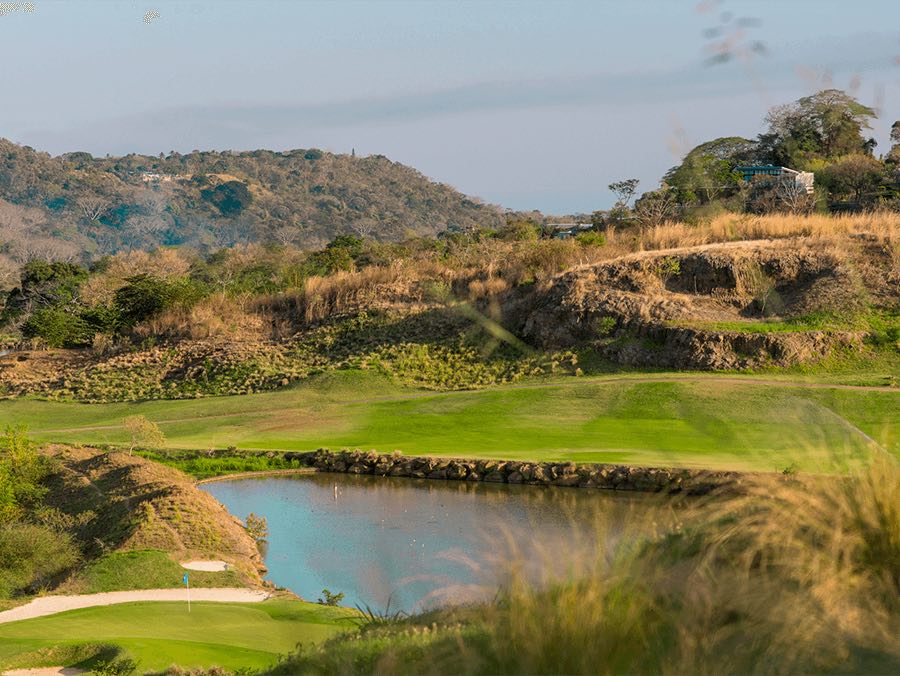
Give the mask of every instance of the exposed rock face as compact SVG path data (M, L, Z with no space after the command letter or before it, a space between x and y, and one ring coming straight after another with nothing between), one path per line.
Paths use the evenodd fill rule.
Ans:
M638 254L609 262L575 268L555 278L554 282L507 300L508 314L514 333L545 349L570 348L589 344L608 357L622 364L685 369L723 370L814 363L838 348L861 348L865 332L809 330L754 332L755 320L797 317L817 312L862 308L866 294L877 295L887 277L860 273L862 263L845 260L838 254L809 247L797 249L773 243L766 245L709 248ZM726 323L745 330L716 330L716 323Z
M637 491L703 494L719 487L732 485L740 481L741 474L734 472L716 472L701 470L632 467L612 465L541 462L502 461L489 459L473 460L380 454L375 452L349 451L332 452L324 449L311 452L291 452L283 454L286 460L299 462L322 471L331 472L442 480L462 480L487 482Z

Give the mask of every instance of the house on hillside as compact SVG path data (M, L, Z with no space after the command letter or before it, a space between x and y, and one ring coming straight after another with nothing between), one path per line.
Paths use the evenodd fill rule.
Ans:
M168 183L174 181L181 181L188 180L191 176L183 174L163 174L152 172L143 172L140 174L142 182L149 183Z
M557 239L566 239L587 231L593 229L592 223L549 223L544 227L552 233L551 236Z
M782 182L791 182L799 188L803 189L808 194L812 194L814 190L814 174L811 172L803 172L784 167L772 165L749 165L735 167L735 171L741 174L744 181L751 182L756 176L771 177L767 179L773 183Z

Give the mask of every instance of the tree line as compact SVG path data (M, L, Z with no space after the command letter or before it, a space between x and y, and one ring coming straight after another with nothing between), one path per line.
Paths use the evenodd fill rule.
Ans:
M765 130L754 139L735 136L717 138L700 144L687 153L680 163L667 171L656 188L638 196L638 179L628 179L614 182L608 186L617 198L614 207L607 212L595 212L593 219L597 226L638 221L649 226L676 219L691 221L710 217L726 211L760 213L807 213L813 211L861 211L879 208L900 210L900 120L893 123L890 136L891 146L886 153L876 156L876 140L868 135L877 112L843 91L827 89L771 109L765 119ZM813 173L815 180L815 190L810 194L798 182L757 175L747 182L739 167L766 165Z

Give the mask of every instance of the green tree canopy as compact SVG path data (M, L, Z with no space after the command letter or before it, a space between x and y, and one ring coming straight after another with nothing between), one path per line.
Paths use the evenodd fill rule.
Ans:
M860 103L853 97L840 90L828 89L800 99L793 103L772 108L766 118L768 130L759 136L760 149L769 162L797 169L816 168L816 161L830 161L842 156L856 154L871 154L875 141L864 137L863 131L870 128L869 122L876 117L875 110Z
M707 203L737 188L740 182L740 176L734 172L735 167L741 164L754 162L756 158L757 146L755 142L741 137L734 136L717 138L699 145L693 149L686 155L681 164L669 170L664 178L665 183L675 190L680 203L700 202Z

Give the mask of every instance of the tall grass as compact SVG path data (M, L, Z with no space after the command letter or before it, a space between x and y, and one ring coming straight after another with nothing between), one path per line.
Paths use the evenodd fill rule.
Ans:
M494 602L475 607L445 610L385 626L372 626L351 637L338 638L320 648L298 652L278 668L277 673L606 674L897 673L900 663L900 500L900 470L895 460L885 455L849 477L749 476L736 491L652 511L654 523L642 523L620 535L612 551L604 532L596 532L597 550L561 572L559 550L544 563L549 577L539 585L523 564L513 569L510 580Z
M779 239L799 237L806 237L830 239L837 236L856 235L869 235L896 245L900 239L900 213L884 211L861 214L831 215L827 214L794 215L786 214L753 215L728 213L717 216L709 221L695 225L678 222L672 222L645 229L639 241L645 249L662 249L701 245L713 243L762 239Z

